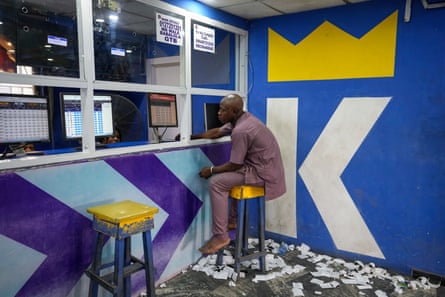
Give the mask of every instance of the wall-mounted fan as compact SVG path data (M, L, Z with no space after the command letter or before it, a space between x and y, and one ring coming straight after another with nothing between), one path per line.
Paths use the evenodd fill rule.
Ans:
M140 141L145 139L144 134L144 123L141 112L133 102L127 98L123 96L119 95L112 95L112 104L113 120L115 128L119 131L120 135L120 140L124 142Z

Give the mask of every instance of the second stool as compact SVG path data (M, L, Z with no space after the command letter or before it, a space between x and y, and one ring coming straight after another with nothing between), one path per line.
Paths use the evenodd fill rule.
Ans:
M97 297L99 285L113 294L113 297L131 297L131 274L145 268L147 296L155 297L154 269L152 255L152 247L151 230L154 226L153 217L159 210L156 208L128 200L123 201L89 208L86 210L93 215L93 228L97 233L96 238L94 255L91 267L85 272L90 279L89 297ZM105 264L102 264L102 251L106 235L115 238L114 262ZM131 255L131 235L142 233L143 241L144 261L141 260ZM107 274L102 274L101 270L114 266L114 271Z

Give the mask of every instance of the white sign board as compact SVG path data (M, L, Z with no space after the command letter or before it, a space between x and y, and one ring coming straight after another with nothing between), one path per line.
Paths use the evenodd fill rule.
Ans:
M194 24L194 49L196 50L203 51L211 53L215 53L215 30L207 27L196 24Z
M182 46L183 34L183 20L178 18L173 17L159 13L156 13L156 21L157 37L157 41L174 45Z

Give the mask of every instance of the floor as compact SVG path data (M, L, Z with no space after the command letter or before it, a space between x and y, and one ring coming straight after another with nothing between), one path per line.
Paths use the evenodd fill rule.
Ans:
M416 279L391 273L382 268L376 267L371 263L364 264L359 261L351 263L340 259L314 253L307 245L293 246L281 245L269 240L267 244L269 252L266 262L268 267L266 273L261 273L258 269L258 261L254 260L245 262L241 269L242 275L234 282L231 276L233 270L229 264L233 262L231 251L227 251L224 260L225 266L215 266L216 256L212 255L200 259L197 263L170 280L159 285L156 290L156 297L170 296L191 297L218 297L253 296L258 297L325 296L370 296L383 297L387 296L412 297L445 297L445 287L439 287L424 276ZM253 247L256 241L251 241Z

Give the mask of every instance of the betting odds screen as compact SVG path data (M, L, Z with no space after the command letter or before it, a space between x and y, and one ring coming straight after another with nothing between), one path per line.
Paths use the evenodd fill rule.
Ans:
M0 95L0 143L13 143L36 142L46 142L50 141L49 113L48 104L48 98L44 97L11 95Z
M82 121L81 102L81 98L79 94L62 94L64 126L65 137L68 139L78 138L82 137ZM94 95L94 129L96 137L104 137L113 135L112 97L110 95Z

